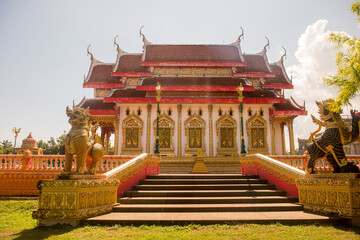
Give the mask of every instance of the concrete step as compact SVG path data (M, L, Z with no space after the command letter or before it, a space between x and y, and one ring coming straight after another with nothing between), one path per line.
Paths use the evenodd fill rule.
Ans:
M282 211L278 212L273 212L176 212L157 212L149 214L148 212L133 213L135 212L128 213L116 212L86 219L85 222L94 225L112 225L116 224L127 225L170 225L199 224L217 224L240 223L273 223L277 222L283 224L313 224L317 223L324 224L341 224L344 220L340 218L325 216L302 212L304 211Z
M150 175L146 177L149 179L258 179L258 175L251 175L233 174L161 174L157 175Z
M297 198L292 197L278 196L250 196L252 197L246 196L240 196L236 197L134 197L136 198L128 197L123 197L118 199L118 203L123 204L220 204L241 203L293 203L298 201Z
M267 190L274 190L276 189L275 185L271 184L209 184L205 185L206 184L202 185L137 185L132 187L132 191L139 190Z
M274 211L299 211L303 210L302 205L291 203L245 203L243 204L186 204L188 205L180 204L119 204L113 207L113 212L237 212Z
M188 184L192 185L217 184L266 184L268 180L256 179L145 179L139 181L139 185L183 185Z
M142 191L128 191L123 193L123 197L220 197L243 196L285 196L287 192L279 190L168 190L160 191L162 190L152 191L146 191L140 190Z

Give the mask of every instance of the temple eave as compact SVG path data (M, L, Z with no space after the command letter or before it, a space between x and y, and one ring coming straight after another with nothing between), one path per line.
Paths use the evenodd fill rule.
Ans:
M213 92L236 92L238 87L239 86L163 86L161 87L162 91L170 91L168 92L175 91L179 92L184 91L188 91ZM156 86L138 86L137 85L136 90L141 91L156 91ZM255 91L254 87L249 86L245 86L243 91Z
M195 104L202 103L239 103L238 98L191 98L187 97L181 98L168 98L162 97L159 103L191 103ZM156 98L146 97L133 98L131 97L125 98L111 97L107 97L109 98L104 98L104 102L123 103L157 103ZM242 103L253 104L264 104L285 103L287 100L280 98L244 98Z
M246 63L244 62L141 62L140 65L143 66L163 67L242 67L246 66Z
M90 115L117 115L119 114L119 110L98 110L90 109L89 112Z
M153 73L152 72L111 72L111 76L114 77L146 77L151 76L149 77L153 76Z
M83 88L123 88L125 87L125 83L83 83Z
M265 89L292 89L295 87L291 84L262 84L262 88Z
M296 111L288 110L290 111L284 110L272 110L271 112L270 110L270 115L275 116L293 116L306 115L308 114L307 111L303 111L299 110L299 111L294 110Z
M233 77L245 77L262 78L274 78L275 76L275 74L271 73L263 73L249 72L245 72L243 73L233 73Z

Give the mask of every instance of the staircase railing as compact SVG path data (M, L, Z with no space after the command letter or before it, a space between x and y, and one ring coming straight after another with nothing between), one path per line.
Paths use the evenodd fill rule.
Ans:
M253 175L258 175L262 179L267 179L269 184L275 184L278 189L285 190L288 196L298 197L298 190L294 181L298 178L302 178L305 176L305 172L280 161L261 154L254 154L253 155L249 155L240 158L241 166L242 170L242 174Z
M116 179L120 180L120 184L117 191L118 197L121 197L124 191L129 191L133 185L137 185L140 179L145 179L147 175L155 175L159 174L160 157L157 155L151 155L144 153L127 162L103 174L109 179Z
M272 155L268 157L270 157L274 159L301 170L305 170L307 162L306 156L302 155ZM316 161L314 169L317 172L331 172L332 170L325 158L321 158ZM360 155L348 155L346 156L348 160L348 161L353 162L358 166L360 167Z

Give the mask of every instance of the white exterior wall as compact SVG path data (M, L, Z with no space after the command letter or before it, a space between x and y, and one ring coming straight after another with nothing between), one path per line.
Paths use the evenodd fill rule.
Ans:
M209 156L210 152L210 144L209 115L208 104L182 104L182 108L181 117L182 121L181 130L181 151L182 149L181 156L184 156L185 152L186 141L184 121L189 118L188 113L189 107L193 112L195 111L198 115L200 108L203 112L201 117L206 121L205 135L204 139L205 141L206 155ZM217 143L216 122L221 116L217 113L221 107L223 114L230 111L230 107L233 111L233 118L237 121L236 142L239 155L241 151L241 128L239 108L239 104L213 104L213 111L212 116L213 120L212 124L213 134L213 153L215 157L217 154ZM123 139L122 132L122 125L123 121L126 117L126 110L129 106L130 111L136 113L140 106L142 113L139 117L143 122L143 130L141 138L142 152L146 152L147 130L147 104L143 104L117 104L120 108L119 127L118 151L121 155L121 148ZM252 117L247 114L250 107L252 109L253 115L261 109L264 111L263 117L267 122L267 136L268 152L271 153L272 146L271 145L271 128L269 118L269 110L270 104L243 104L243 115L244 137L247 153L248 143L248 138L246 130L246 121ZM178 156L178 113L177 104L166 104L160 103L160 107L161 113L166 112L171 108L172 112L171 118L175 121L173 141L174 145L174 152L175 156ZM154 153L155 137L153 123L157 116L156 112L157 110L157 104L153 103L151 108L150 133L150 153ZM282 154L281 143L281 134L280 125L276 123L276 132L275 136L276 154Z

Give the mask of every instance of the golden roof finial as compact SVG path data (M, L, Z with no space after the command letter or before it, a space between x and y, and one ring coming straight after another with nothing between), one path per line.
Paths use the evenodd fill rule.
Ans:
M142 30L144 27L144 25L142 25L140 29L139 36L140 37L144 38L142 39L145 44L146 38L142 32Z
M94 59L93 55L89 50L89 49L91 45L90 43L89 46L87 48L87 55L89 56L90 54L91 58L91 61L95 60Z
M118 44L117 45L116 39L118 36L117 34L114 39L114 46L116 46L118 54L120 52L121 50Z
M244 31L242 27L240 27L240 28L242 32L240 36L239 35L239 40L241 40L241 38L244 39Z
M284 57L286 60L286 55L287 53L285 48L283 47L282 47L284 51L284 53L281 57L281 61L283 62Z
M73 110L75 107L75 100L73 98Z
M264 52L266 52L268 48L269 49L270 49L270 45L269 40L265 35L265 37L267 41L267 43L264 47Z

